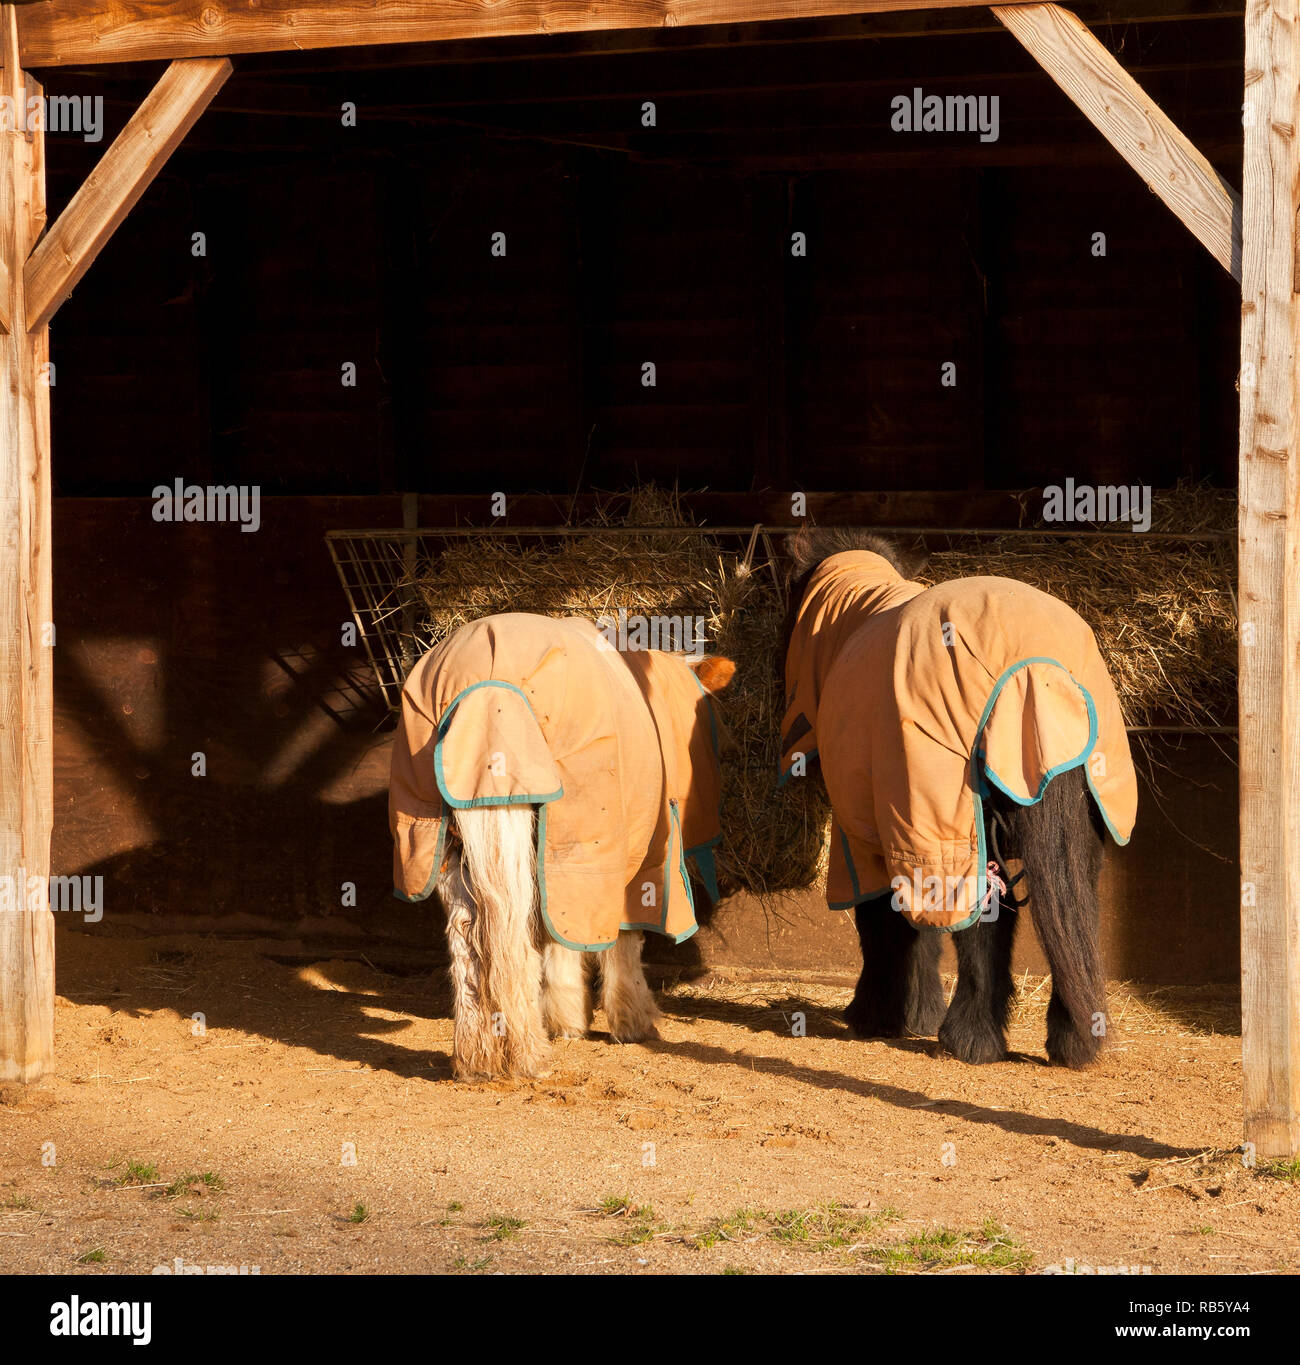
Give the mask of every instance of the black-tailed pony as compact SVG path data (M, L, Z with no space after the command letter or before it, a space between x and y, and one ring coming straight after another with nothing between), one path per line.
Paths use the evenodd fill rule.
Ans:
M1046 1051L1053 1062L1082 1067L1096 1056L1106 1025L1097 892L1105 831L1127 843L1136 811L1136 782L1118 698L1090 629L1066 604L1021 582L995 577L960 578L928 589L908 580L903 554L884 537L856 530L812 529L790 537L790 602L783 653L787 704L782 731L782 780L802 779L819 766L833 811L827 898L833 908L854 909L864 965L846 1020L860 1036L933 1035L964 1062L983 1063L1006 1057L1005 1032L1014 992L1010 963L1018 909L1027 900L1052 976ZM939 970L940 932L954 933L959 979L946 1012ZM1023 864L1015 880L1007 869L1011 860Z

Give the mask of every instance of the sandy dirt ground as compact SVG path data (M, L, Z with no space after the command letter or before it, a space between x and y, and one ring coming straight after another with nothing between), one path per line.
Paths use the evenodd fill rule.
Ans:
M664 988L661 1041L624 1047L608 1042L600 1014L592 1038L558 1044L550 1076L528 1084L460 1084L449 1079L450 1020L442 980L379 972L363 961L281 962L252 942L60 936L57 1073L35 1087L0 1087L0 1272L144 1272L181 1265L285 1272L1014 1273L1115 1268L1231 1273L1300 1269L1300 1182L1295 1169L1243 1165L1236 1002L1204 991L1153 994L1112 986L1112 1045L1092 1073L1075 1075L1044 1064L1044 982L1024 980L1007 1062L975 1070L944 1056L935 1041L861 1042L839 1020L848 984L708 978Z

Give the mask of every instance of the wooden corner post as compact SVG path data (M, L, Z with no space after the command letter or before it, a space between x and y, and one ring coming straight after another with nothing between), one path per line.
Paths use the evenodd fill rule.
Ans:
M0 318L6 332L0 338L0 1080L35 1081L52 1061L54 998L53 919L47 902L52 821L52 639L48 327L27 328L24 265L45 224L43 117L30 118L30 110L43 108L41 87L20 69L15 6L0 8Z
M1243 228L1239 475L1239 599L1241 626L1239 657L1240 787L1242 904L1243 1072L1246 1141L1260 1160L1300 1153L1300 514L1297 441L1300 437L1300 221L1300 7L1297 0L1257 0L1247 7L1244 98Z
M221 56L172 62L45 237L44 91L21 71L16 6L0 7L0 374L0 1080L35 1081L49 1066L53 1057L54 935L48 896L53 803L52 716L52 661L55 642L51 590L51 538L49 320L231 73L231 63Z

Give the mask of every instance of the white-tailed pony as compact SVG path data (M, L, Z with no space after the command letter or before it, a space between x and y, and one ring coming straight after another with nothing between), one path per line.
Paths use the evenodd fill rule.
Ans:
M716 897L712 852L720 837L719 725L710 698L735 675L731 660L709 657L694 667L683 657L653 650L619 653L597 627L582 619L504 613L467 624L436 646L413 669L406 683L389 784L395 895L421 901L437 889L446 913L454 1009L453 1072L458 1078L541 1075L548 1055L547 1038L585 1035L593 1017L583 955L600 955L603 1006L614 1041L633 1042L654 1036L658 1011L641 967L642 932L649 929L681 942L697 928L686 858L692 857L707 888Z

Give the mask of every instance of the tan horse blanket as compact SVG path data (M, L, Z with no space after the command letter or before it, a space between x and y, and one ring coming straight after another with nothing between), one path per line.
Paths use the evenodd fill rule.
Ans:
M682 658L657 651L620 652L587 620L503 613L466 624L435 647L413 668L403 690L402 714L392 758L389 805L394 847L394 888L400 899L421 900L432 894L444 859L450 809L526 803L537 806L538 880L542 916L552 937L571 948L594 951L612 945L621 929L649 929L681 942L697 929L686 857L692 856L709 892L716 897L712 851L720 837L718 731L710 697Z
M827 558L810 577L786 658L787 709L782 728L782 780L800 775L817 755L833 810L827 900L840 910L893 890L895 905L917 926L959 931L978 919L989 892L982 801L995 787L1023 806L1038 802L1053 776L1081 765L1105 823L1119 844L1127 843L1136 816L1137 786L1120 705L1092 632L1074 611L1052 596L1013 580L991 577L962 578L927 589L903 578L886 559L869 551L847 551Z

